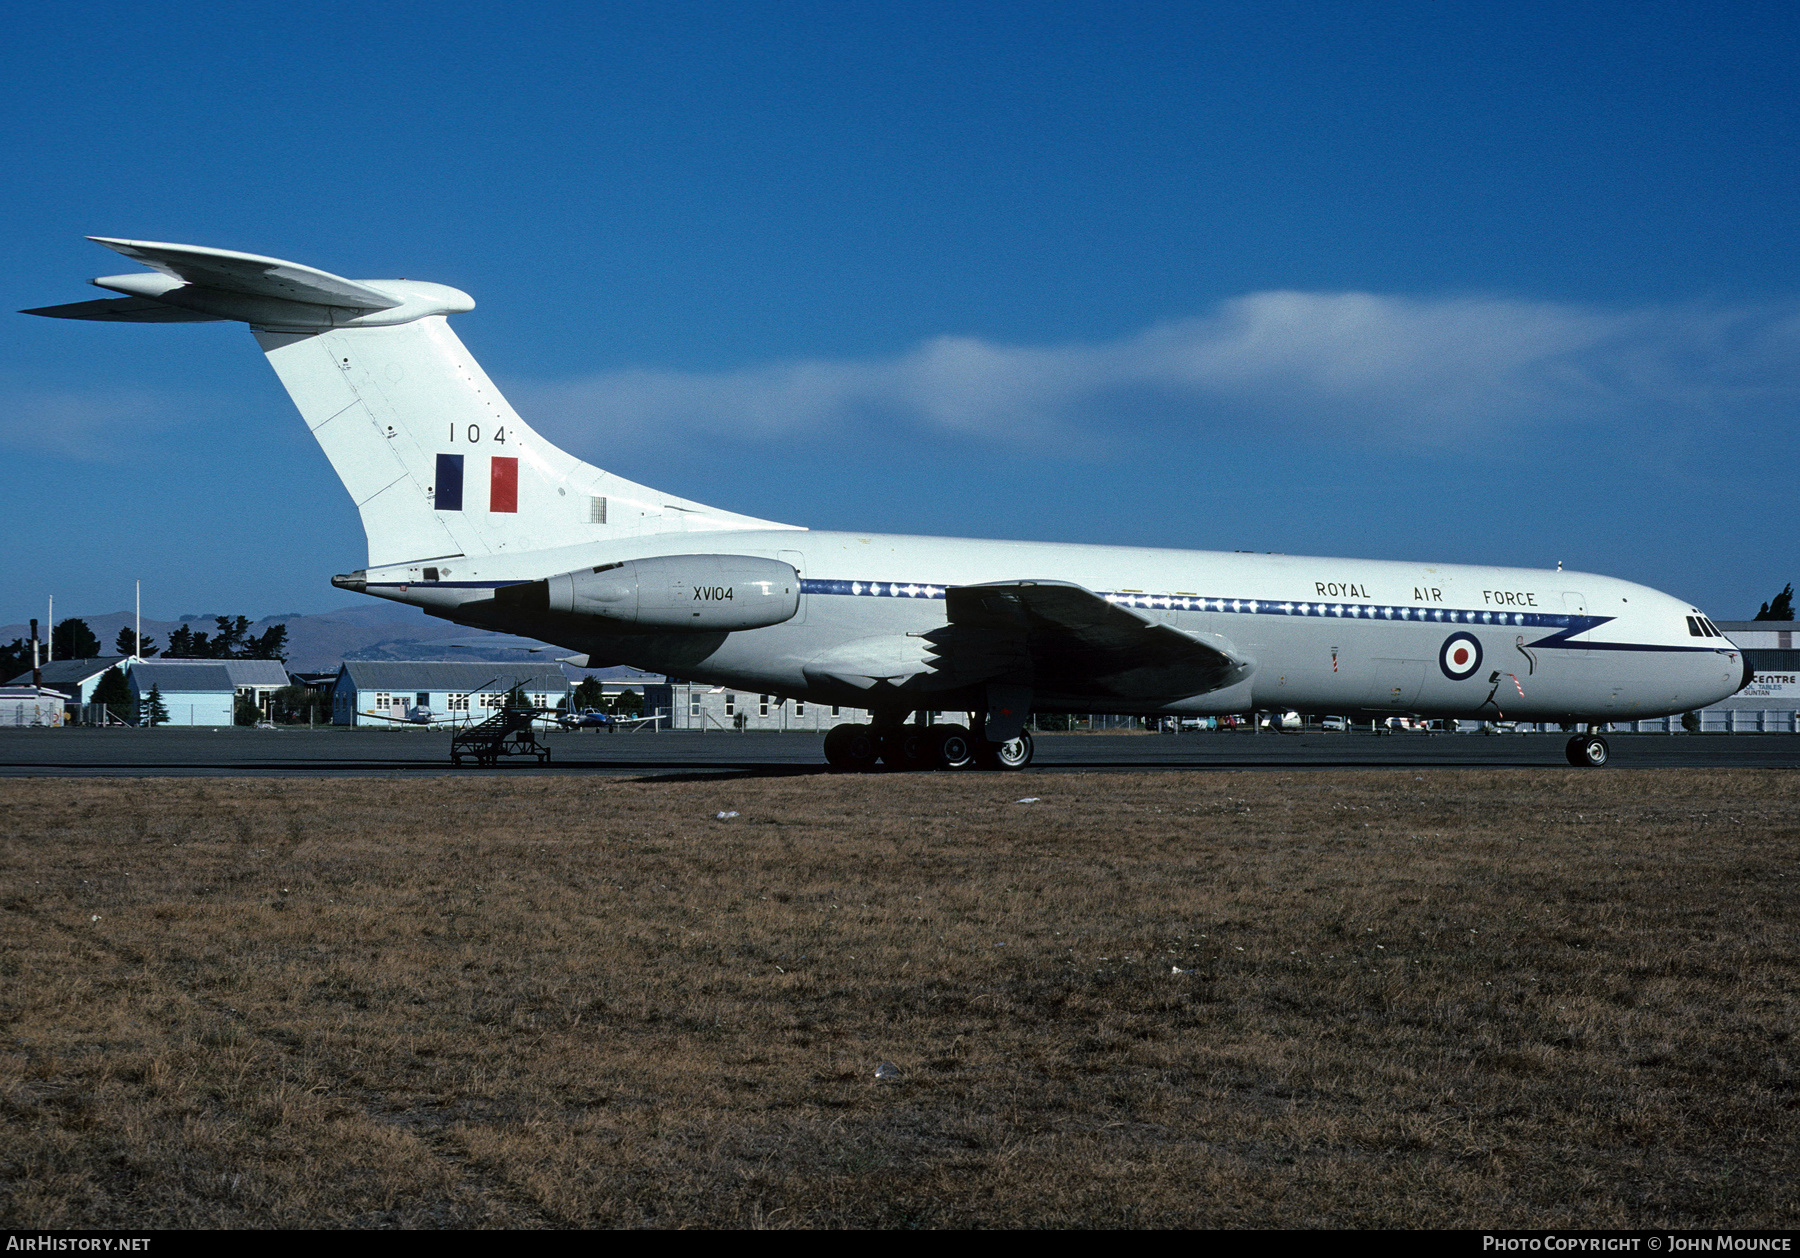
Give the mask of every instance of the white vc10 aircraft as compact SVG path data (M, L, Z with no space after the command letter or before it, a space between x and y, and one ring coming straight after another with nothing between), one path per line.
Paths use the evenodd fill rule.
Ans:
M1572 764L1605 763L1604 723L1684 712L1732 695L1750 678L1743 653L1692 605L1639 584L1572 571L821 532L740 515L634 483L578 460L542 438L510 406L449 327L446 316L474 308L470 296L447 286L407 280L351 280L292 262L203 246L93 238L152 270L92 281L124 296L27 311L62 318L128 322L245 321L360 511L368 543L367 568L333 578L335 586L409 604L458 623L560 643L598 666L622 663L718 685L870 710L875 723L833 728L823 753L837 767L1022 767L1032 760L1031 711L1197 715L1269 710L1576 722L1588 728L1568 743ZM970 712L970 726L926 723L927 712Z

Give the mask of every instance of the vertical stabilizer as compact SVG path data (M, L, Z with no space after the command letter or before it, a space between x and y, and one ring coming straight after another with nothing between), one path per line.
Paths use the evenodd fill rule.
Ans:
M102 321L167 322L229 318L247 323L362 515L370 568L455 556L543 549L650 534L787 527L660 493L582 462L548 442L520 419L448 325L445 315L473 309L472 298L447 286L404 280L350 280L279 259L194 246L95 238L155 270L94 281L127 297L28 311L49 316Z

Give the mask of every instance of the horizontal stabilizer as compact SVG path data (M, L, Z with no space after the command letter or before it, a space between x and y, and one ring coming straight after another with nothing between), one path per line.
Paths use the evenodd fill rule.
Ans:
M188 284L241 295L366 310L389 310L402 304L401 299L358 282L289 261L223 249L168 243L92 237L88 238Z
M113 299L103 299L25 310L20 313L49 317L101 321L150 323L204 321L220 321L219 316L179 308L141 297L125 297Z

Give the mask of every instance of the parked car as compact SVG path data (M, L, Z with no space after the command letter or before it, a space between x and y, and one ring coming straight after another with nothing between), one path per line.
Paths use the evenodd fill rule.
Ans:
M1324 716L1321 721L1320 729L1327 732L1347 732L1349 727L1348 719L1342 716Z

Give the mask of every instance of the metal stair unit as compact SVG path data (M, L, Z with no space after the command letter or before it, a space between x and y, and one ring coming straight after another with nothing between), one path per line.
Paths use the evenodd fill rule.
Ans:
M501 757L533 756L539 764L550 762L551 750L537 740L533 724L536 719L557 715L553 709L531 707L503 708L479 724L464 728L453 736L451 752L453 765L461 766L467 757L480 767L494 767Z

